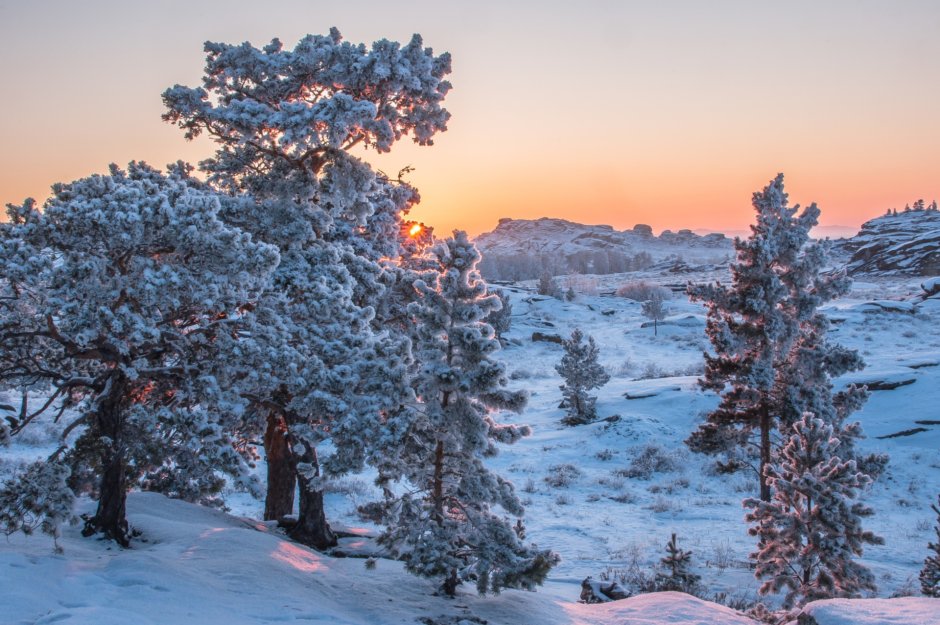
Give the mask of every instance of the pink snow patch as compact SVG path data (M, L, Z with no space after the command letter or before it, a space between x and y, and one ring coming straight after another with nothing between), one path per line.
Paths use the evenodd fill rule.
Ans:
M573 604L565 603L561 605L571 618L571 625L717 625L755 625L754 621L727 607L702 600L680 592L660 592L638 595L627 599L600 604Z

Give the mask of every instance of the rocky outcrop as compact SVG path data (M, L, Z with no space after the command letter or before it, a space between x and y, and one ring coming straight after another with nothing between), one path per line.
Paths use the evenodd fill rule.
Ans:
M863 224L858 234L842 243L843 249L851 254L847 267L850 273L881 274L899 274L933 276L940 275L940 212L933 210L914 210L893 215L888 215L873 219Z

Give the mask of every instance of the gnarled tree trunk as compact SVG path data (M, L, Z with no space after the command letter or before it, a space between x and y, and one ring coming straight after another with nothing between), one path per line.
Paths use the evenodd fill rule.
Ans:
M321 550L337 545L337 540L328 523L325 515L323 491L312 483L319 474L319 465L315 447L306 443L293 444L296 473L300 488L298 521L289 531L290 538L307 545ZM302 453L296 454L298 448L302 449Z
M264 520L279 520L293 512L294 501L296 488L296 476L287 434L287 427L283 417L273 410L268 416L266 429L263 440L265 452L267 472L267 486L264 515Z
M125 420L124 403L126 391L126 384L121 374L116 374L109 383L109 389L96 408L95 423L99 436L108 438L110 442L102 460L102 473L99 483L99 498L95 516L87 518L82 533L85 537L100 532L123 547L129 547L130 538L128 524L126 518L126 500L127 488L124 431Z

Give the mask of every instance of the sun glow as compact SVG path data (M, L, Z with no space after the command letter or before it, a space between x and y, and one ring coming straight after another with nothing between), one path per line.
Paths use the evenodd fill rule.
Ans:
M409 236L414 237L418 236L422 232L423 228L420 224L414 224L409 231Z

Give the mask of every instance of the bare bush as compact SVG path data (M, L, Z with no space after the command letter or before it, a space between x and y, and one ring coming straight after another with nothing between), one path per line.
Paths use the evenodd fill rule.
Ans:
M622 285L616 291L617 296L640 302L645 302L658 297L663 301L672 299L672 292L667 288L663 287L643 281L629 282Z
M563 464L549 466L548 473L544 479L547 484L555 488L567 488L573 481L581 476L581 471L576 467L568 462Z

